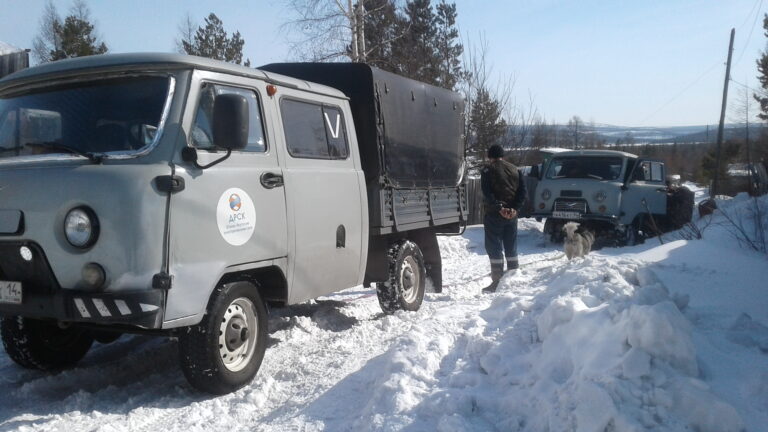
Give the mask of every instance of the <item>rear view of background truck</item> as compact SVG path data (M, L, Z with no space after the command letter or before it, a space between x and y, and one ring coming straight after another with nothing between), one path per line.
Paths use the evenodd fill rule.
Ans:
M463 101L460 95L359 64L272 64L257 70L190 56L158 54L103 55L56 62L18 72L0 81L0 307L3 341L9 356L24 367L55 369L74 364L85 355L94 340L106 342L125 332L178 336L182 369L193 387L212 393L227 393L249 383L259 368L268 339L266 307L297 303L357 285L375 283L383 311L417 310L422 302L427 276L441 290L441 265L436 233L456 231L465 220L466 198L461 182L464 169Z

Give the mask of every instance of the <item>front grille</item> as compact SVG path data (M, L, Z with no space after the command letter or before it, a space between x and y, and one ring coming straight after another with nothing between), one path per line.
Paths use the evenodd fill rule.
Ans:
M560 194L561 197L565 197L576 198L582 197L582 191L578 190L562 190Z
M555 202L554 211L565 211L585 213L587 212L587 205L585 201L577 200L556 200Z

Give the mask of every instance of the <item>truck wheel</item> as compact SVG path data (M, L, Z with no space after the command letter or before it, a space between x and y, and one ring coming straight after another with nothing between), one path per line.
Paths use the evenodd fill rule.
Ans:
M93 343L93 339L87 330L73 327L61 328L54 322L14 316L2 318L2 341L8 356L19 365L29 369L51 370L62 369L74 365L85 356Z
M636 221L626 227L624 243L625 246L633 246L638 245L644 243L645 238L644 234L640 230L640 223L637 219Z
M217 395L229 393L238 389L249 383L258 371L264 355L267 341L267 312L256 286L248 282L236 282L218 287L212 297L207 313L199 324L189 327L179 335L179 348L180 362L185 376L192 386L201 391Z
M405 240L395 243L388 252L389 264L389 281L377 284L377 294L381 308L385 313L390 314L398 310L415 311L419 309L424 297L426 273L423 256L419 248L414 242Z
M554 220L550 218L546 218L543 230L544 234L549 236L550 242L556 244L560 244L564 242L564 234L562 230L563 223L559 223Z

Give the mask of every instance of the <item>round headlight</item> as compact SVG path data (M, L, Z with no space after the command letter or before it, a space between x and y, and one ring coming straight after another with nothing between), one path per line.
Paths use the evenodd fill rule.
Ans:
M65 219L64 229L67 240L72 245L79 248L88 248L96 242L98 235L98 220L92 210L84 207L79 207L69 211Z
M599 202L603 202L607 197L606 193L603 191L598 191L594 196L595 201Z
M551 191L547 189L544 189L541 194L541 198L544 200L547 200L551 198Z

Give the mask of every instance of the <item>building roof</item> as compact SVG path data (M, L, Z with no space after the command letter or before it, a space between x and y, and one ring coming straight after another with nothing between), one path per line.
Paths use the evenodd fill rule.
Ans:
M24 51L23 49L18 48L14 46L1 41L0 42L0 55L2 55L14 53Z

